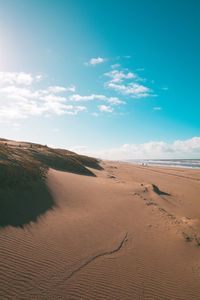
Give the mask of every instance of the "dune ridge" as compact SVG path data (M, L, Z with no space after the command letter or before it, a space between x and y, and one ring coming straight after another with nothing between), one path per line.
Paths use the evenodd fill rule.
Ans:
M0 226L4 227L8 225L17 226L23 226L32 221L36 221L39 216L49 210L54 208L56 204L50 194L46 182L46 176L49 168L91 176L96 176L88 167L99 169L101 169L98 159L83 156L67 150L59 149L54 149L41 145L32 143L11 141L4 139L0 139L0 199Z

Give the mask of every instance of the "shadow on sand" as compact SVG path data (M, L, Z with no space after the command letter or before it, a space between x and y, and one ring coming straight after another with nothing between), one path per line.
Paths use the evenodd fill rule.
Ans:
M55 205L53 198L50 193L46 185L44 180L37 180L33 182L27 187L7 187L3 189L0 189L0 227L4 227L9 225L16 227L23 227L28 223L37 221L38 217L54 207Z
M166 192L160 190L156 185L152 184L153 190L155 193L162 196L162 195L165 196L163 195L170 196L170 194Z
M52 168L61 171L69 172L82 175L91 176L96 176L91 170L86 167L90 167L96 169L101 169L101 168L98 163L95 159L93 160L85 159L80 156L74 155L64 156L60 156L56 153L55 152L49 155L48 155L41 153L36 152L32 151L32 156L43 165L47 166L48 168Z

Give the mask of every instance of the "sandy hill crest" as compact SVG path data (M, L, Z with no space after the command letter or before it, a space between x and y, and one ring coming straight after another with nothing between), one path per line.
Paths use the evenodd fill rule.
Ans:
M54 206L53 200L46 185L46 174L49 168L52 168L57 170L70 172L83 175L92 176L96 176L89 168L101 169L99 162L97 159L77 154L68 150L58 149L53 149L47 146L32 143L11 141L10 140L0 139L0 226L12 225L15 226L21 226L35 220L38 216Z

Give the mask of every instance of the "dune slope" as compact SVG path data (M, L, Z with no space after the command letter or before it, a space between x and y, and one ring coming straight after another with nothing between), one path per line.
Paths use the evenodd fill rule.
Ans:
M54 200L49 192L48 186L46 184L46 175L49 168L66 171L89 176L95 176L95 174L86 167L92 167L96 169L101 169L98 160L90 157L82 156L70 151L59 149L54 149L37 144L4 140L0 139L0 228L9 225L22 227L32 221L36 221L38 217L56 205Z

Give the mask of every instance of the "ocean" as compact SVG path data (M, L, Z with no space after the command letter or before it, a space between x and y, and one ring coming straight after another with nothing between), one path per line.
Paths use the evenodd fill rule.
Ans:
M132 159L126 161L136 163L140 165L142 165L140 164L155 166L175 167L189 168L196 169L200 169L200 159L142 159Z

